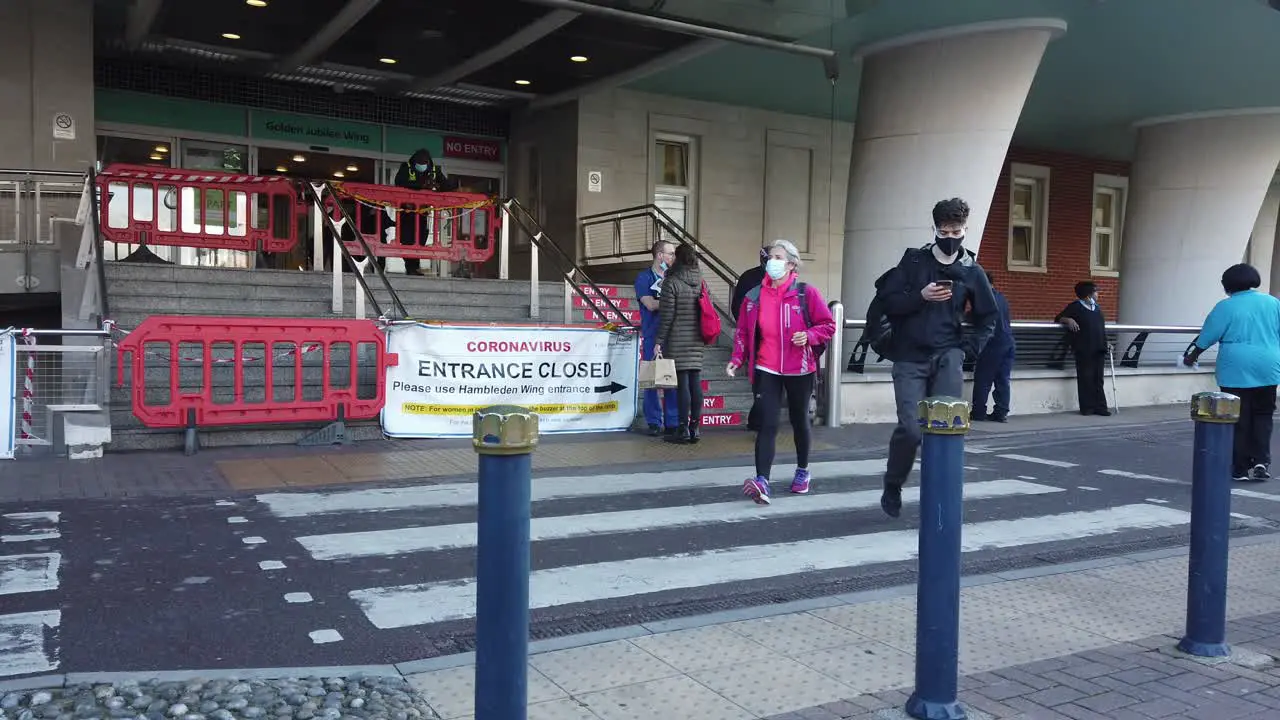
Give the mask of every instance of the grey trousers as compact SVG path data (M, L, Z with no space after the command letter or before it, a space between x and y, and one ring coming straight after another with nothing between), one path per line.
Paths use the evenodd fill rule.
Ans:
M913 466L923 434L918 424L918 403L930 396L962 397L964 352L958 348L953 348L925 362L894 362L892 372L898 423L891 436L884 485L902 488Z

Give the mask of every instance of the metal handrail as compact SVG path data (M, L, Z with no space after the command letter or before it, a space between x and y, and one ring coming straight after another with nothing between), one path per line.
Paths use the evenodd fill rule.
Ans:
M316 187L311 181L301 181L304 195L309 196L316 208L326 220L325 224L334 235L335 244L340 250L342 255L355 271L353 274L372 306L376 315L382 317L383 313L371 287L357 267L354 259L341 236L342 228L349 227L352 231L383 285L389 294L396 315L389 319L396 320L407 319L409 315L384 270L378 262L363 234L343 204L335 199L334 205L343 222L340 227L336 220L325 211L323 199ZM322 182L321 185L332 194L332 189L328 182ZM336 254L333 259L334 263L340 262Z
M572 292L583 299L586 306L595 307L595 300L603 300L625 328L631 330L639 330L613 301L585 272L578 264L555 243L549 240L537 220L516 198L512 197L500 203L508 219L521 227L538 251L549 253L563 278L567 293ZM531 313L536 313L539 305L539 283L536 272L531 272ZM584 282L594 291L595 297L589 295L581 288ZM565 323L569 322L570 309L566 303ZM531 256L531 264L537 265L537 253Z
M646 218L653 224L655 238L660 236L659 230L663 231L676 242L692 246L699 257L700 264L710 269L712 273L725 282L730 295L729 304L740 276L719 257L660 208L652 203L609 212L592 214L578 218L582 234L584 255L587 228L603 224L612 223L617 225L626 220ZM649 252L622 253L620 244L621 232L615 231L614 253L608 257L625 260L633 256L637 262L649 258ZM713 295L712 303L725 322L724 328L733 328L736 324L731 309L716 301ZM592 258L584 258L589 262Z
M1188 326L1131 325L1125 324L1107 324L1106 329L1111 332L1124 333L1157 333L1178 334L1199 333L1201 328ZM1011 327L1015 330L1062 330L1063 326L1058 323L1043 321L1011 321ZM862 328L866 326L866 319L846 319L843 326L848 329ZM968 323L963 323L963 327L973 327Z
M838 301L832 301L829 305L836 324L836 330L830 342L830 350L825 357L821 375L824 388L820 396L824 404L823 420L825 427L840 428L841 408L840 388L846 365L843 359L844 332L848 330L866 328L866 319L844 319L844 306ZM1136 369L1142 349L1151 334L1171 334L1198 335L1202 328L1186 326L1115 324L1106 326L1107 333L1128 334L1134 335L1119 363L1112 363L1112 381L1114 386L1116 364ZM1010 323L1013 330L1045 331L1065 331L1060 323L1039 321L1014 321ZM869 348L865 343L859 341L849 357L848 369L861 373ZM963 327L973 327L968 323L963 323Z
M99 305L101 314L100 319L104 320L110 318L110 308L108 296L107 280L105 268L105 243L101 230L101 204L105 199L99 197L96 169L91 165L87 172L88 193L92 199L90 211L92 226L96 272L98 285Z

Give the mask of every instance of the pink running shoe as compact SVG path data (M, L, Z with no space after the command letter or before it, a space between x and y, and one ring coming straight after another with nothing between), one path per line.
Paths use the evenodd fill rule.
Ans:
M806 469L797 469L792 483L790 487L790 492L794 494L808 494L810 491L811 477L810 472Z
M767 479L760 477L746 479L743 488L743 493L757 504L768 505L771 503L770 494L770 487Z

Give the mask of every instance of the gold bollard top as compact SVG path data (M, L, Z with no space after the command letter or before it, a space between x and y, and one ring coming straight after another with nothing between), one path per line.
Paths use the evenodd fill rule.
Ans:
M526 408L508 405L486 407L476 411L473 417L473 445L478 453L489 455L514 455L531 453L537 447L539 436L539 418L537 414Z
M970 403L960 398L954 397L941 396L928 398L918 403L919 423L925 434L956 435L966 435L970 428Z
M1190 407L1190 415L1193 421L1224 424L1235 424L1240 417L1241 399L1231 394L1215 391L1198 393L1192 396Z

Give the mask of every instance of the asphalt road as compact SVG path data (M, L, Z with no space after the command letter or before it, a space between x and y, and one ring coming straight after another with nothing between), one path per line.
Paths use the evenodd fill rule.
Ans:
M218 500L68 501L0 507L0 678L42 673L373 664L406 661L473 649L475 484L466 478L390 488L246 495ZM818 459L812 495L788 496L789 465L775 469L775 504L759 509L740 495L746 468L657 468L651 473L586 470L573 477L534 479L533 570L534 637L549 637L741 607L914 582L917 506L909 494L901 520L886 518L877 506L883 455ZM1190 506L1191 428L1179 422L1144 430L1027 436L971 443L966 456L965 573L979 573L1185 544ZM1266 532L1280 525L1280 480L1235 487L1236 534Z

